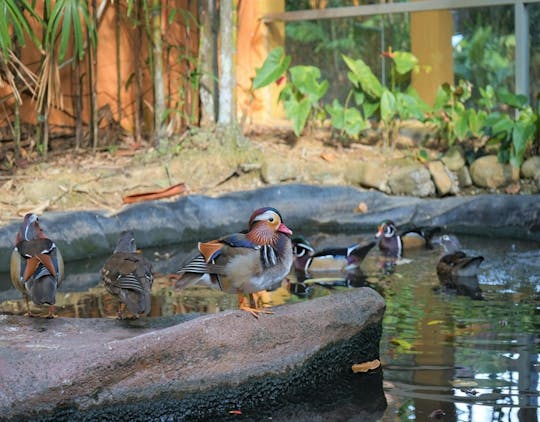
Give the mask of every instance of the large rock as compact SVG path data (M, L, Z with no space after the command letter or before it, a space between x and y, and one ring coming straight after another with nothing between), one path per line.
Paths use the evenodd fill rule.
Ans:
M421 197L431 196L435 194L435 187L432 181L430 173L423 165L412 165L397 169L390 177L388 183L393 194L400 195L407 195Z
M493 155L488 155L479 158L474 161L470 167L471 179L475 185L486 188L492 188L492 189L508 185L513 181L513 174L511 165L507 164L503 164L499 162L497 156Z
M224 417L230 409L258 409L289 396L293 397L351 372L351 364L378 359L384 301L380 295L370 288L360 288L296 304L276 307L274 314L261 316L258 320L244 311L230 311L203 316L175 325L159 329L144 325L157 319L149 318L133 322L99 319L65 319L45 320L11 316L0 316L0 367L0 409L2 420L39 418L46 420L179 420L186 415L203 419Z

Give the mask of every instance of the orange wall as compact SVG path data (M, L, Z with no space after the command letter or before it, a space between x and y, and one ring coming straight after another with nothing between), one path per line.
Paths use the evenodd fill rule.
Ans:
M179 126L186 122L182 119L189 111L191 101L197 101L197 95L183 93L189 86L189 74L196 64L198 45L198 30L195 23L197 15L197 2L186 0L163 0L163 9L162 30L168 42L169 48L164 50L164 60L166 96L168 100L168 107L177 109L178 113L171 114ZM147 64L148 52L144 33L141 43L137 44L135 31L126 10L126 3L122 2L121 14L122 18L120 42L120 57L122 93L122 127L132 130L135 111L135 85L133 75L139 59L143 63L143 110L147 124L152 125L152 89L150 69ZM97 85L97 96L98 108L109 106L116 121L118 117L117 94L116 26L115 7L113 2L106 1L107 7L99 25L97 59L98 66ZM50 111L49 121L52 125L75 126L72 99L75 94L75 72L71 64L61 68L60 75L63 97L63 111L57 108ZM37 73L41 55L29 41L22 51L22 61ZM86 58L82 67L83 81L83 120L87 125L90 117L88 70ZM24 95L21 117L24 122L36 124L36 102L28 95ZM12 119L11 104L7 103L6 108L0 111L0 126L5 126L7 118ZM186 26L182 11L189 4L191 8L189 11L195 18ZM0 97L8 94L10 90L5 87L0 89ZM42 2L37 2L37 13L42 13ZM9 109L9 116L3 111ZM168 20L173 14L175 19Z

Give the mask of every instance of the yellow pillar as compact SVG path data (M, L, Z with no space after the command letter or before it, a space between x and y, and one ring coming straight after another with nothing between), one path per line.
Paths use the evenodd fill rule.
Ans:
M451 42L453 31L453 24L451 12L446 10L437 11L415 12L411 14L410 32L412 52L418 59L421 66L428 66L432 69L428 72L423 71L412 76L412 84L423 100L429 104L433 105L437 89L441 84L446 83L454 84L453 59L453 50Z
M255 75L255 69L261 67L269 52L279 45L284 47L285 39L285 26L283 22L263 23L261 19L265 14L276 13L285 11L285 0L258 0L256 1L243 1L239 2L237 54L237 90L239 121L255 123L268 123L272 120L283 117L283 108L276 102L281 88L274 84L251 93L250 89L252 81Z

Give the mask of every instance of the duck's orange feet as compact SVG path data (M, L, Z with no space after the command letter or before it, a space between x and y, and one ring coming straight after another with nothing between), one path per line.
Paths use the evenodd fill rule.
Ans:
M245 303L245 299L242 293L239 292L238 295L239 309L248 312L256 318L259 318L260 313L261 314L273 314L273 312L268 310L255 307L252 307L246 304Z
M50 305L49 309L49 313L47 314L46 319L53 319L57 317L57 315L55 315L55 307L54 305Z

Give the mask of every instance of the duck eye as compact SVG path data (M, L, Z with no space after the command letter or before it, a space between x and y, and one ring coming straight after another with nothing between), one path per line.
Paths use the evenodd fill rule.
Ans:
M271 216L268 220L269 222L273 222L274 220L273 216L272 218Z

